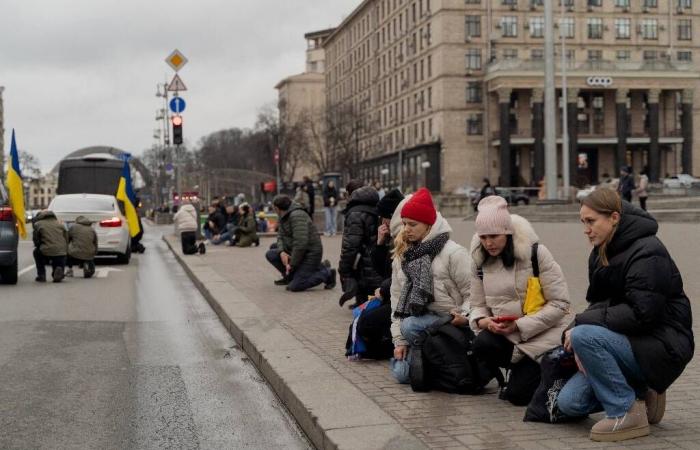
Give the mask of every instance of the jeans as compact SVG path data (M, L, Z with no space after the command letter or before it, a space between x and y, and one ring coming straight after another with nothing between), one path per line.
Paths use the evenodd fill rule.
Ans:
M337 207L325 207L325 233L329 235L335 235L337 231Z
M267 251L266 255L266 259L281 273L284 278L289 279L289 283L286 289L293 292L298 292L310 289L323 283L330 281L331 273L329 269L320 263L316 264L315 268L311 265L302 264L289 275L286 272L286 268L282 262L279 250L275 248Z
M45 266L49 263L52 267L52 270L54 270L58 267L64 268L66 263L66 256L46 256L42 254L39 248L35 248L33 252L33 256L34 258L38 277L42 278L46 278L46 270Z
M647 389L641 370L635 358L629 341L626 336L596 325L578 325L571 331L571 340L574 351L586 373L578 372L567 382L558 397L558 406L563 413L573 417L586 415L604 410L607 417L623 417L634 403L637 397L642 397Z
M446 319L445 315L440 315L431 311L421 316L411 316L402 320L401 325L401 332L404 338L409 344L409 351L407 357L401 361L394 358L390 358L390 369L397 382L401 384L408 384L410 381L409 373L411 353L411 346L416 345L423 335L424 331L437 323Z

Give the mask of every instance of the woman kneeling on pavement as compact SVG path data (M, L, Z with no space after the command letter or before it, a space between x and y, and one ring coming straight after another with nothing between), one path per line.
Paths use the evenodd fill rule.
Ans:
M429 191L422 187L403 206L400 211L403 225L395 241L391 288L392 318L391 330L394 347L394 357L391 361L392 374L400 384L410 382L408 358L410 346L416 344L425 330L453 315L452 324L460 326L466 325L469 308L469 274L466 249L449 239L452 229L445 219L436 211Z
M474 354L495 372L502 368L511 369L510 376L501 397L519 405L527 405L539 383L540 371L538 360L544 353L560 345L561 335L573 318L570 308L568 289L562 270L546 247L538 243L539 239L532 226L526 219L509 213L506 200L499 196L488 196L480 201L475 225L476 231L471 243L472 270L470 301L471 306L470 325L477 335L473 345ZM539 278L544 301L535 308L525 304L529 280L533 275L534 260L539 267Z
M589 287L587 293L588 309L576 316L571 328L564 335L564 348L575 353L580 370L565 385L558 398L559 410L569 416L583 416L604 410L606 417L592 427L590 437L597 441L618 441L648 435L650 425L660 422L665 409L665 391L682 372L694 353L691 306L684 292L680 273L664 245L656 236L658 224L649 214L621 199L615 191L601 187L583 199L580 212L585 234L594 247L589 258Z

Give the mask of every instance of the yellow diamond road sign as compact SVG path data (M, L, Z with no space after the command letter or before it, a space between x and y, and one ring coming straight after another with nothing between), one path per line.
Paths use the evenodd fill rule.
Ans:
M165 61L173 70L178 71L188 62L187 58L178 50L176 49L167 57Z

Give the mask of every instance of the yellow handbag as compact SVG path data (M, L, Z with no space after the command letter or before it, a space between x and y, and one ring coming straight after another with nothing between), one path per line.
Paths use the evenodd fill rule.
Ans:
M532 254L531 259L533 271L533 275L528 278L527 290L523 306L523 311L524 315L531 315L536 313L543 308L546 302L543 293L539 278L539 266L537 254L538 247L538 243L534 243L532 246Z

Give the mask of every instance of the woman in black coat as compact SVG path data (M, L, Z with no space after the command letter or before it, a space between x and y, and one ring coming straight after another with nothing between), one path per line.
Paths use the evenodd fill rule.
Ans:
M658 423L663 416L665 405L665 391L682 372L693 356L694 346L690 303L683 290L682 276L664 245L656 236L658 224L649 214L625 201L612 189L602 188L596 190L583 200L580 215L586 235L594 247L589 258L588 308L576 316L573 327L564 333L564 348L575 353L580 371L569 380L558 397L558 405L563 413L573 416L584 416L604 409L606 417L591 428L591 439L598 441L619 441L649 434L649 423Z

